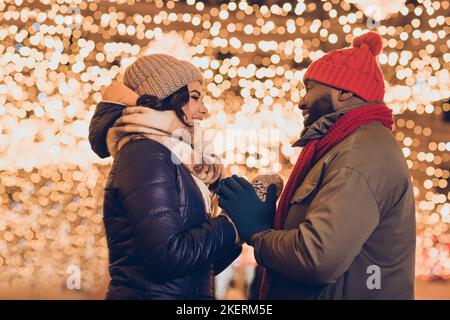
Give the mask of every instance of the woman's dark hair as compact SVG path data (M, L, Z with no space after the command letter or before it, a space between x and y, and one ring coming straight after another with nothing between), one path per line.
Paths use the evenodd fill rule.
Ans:
M173 110L181 121L187 126L191 126L186 122L185 118L185 114L182 107L188 103L190 99L189 91L187 85L178 90L167 97L161 100L157 97L152 95L147 95L145 94L140 96L137 101L137 105L138 105L154 109L160 111Z

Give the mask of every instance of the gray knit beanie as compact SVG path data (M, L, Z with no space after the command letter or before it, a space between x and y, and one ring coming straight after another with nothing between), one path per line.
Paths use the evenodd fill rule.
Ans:
M169 55L163 54L152 54L139 58L126 69L123 80L125 85L140 95L146 94L155 96L162 100L188 84L195 81L200 81L203 85L203 76L199 69L189 62L177 59Z

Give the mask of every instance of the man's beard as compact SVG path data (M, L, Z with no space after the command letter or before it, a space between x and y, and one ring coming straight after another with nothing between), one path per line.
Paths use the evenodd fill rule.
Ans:
M304 125L306 127L308 127L312 125L312 124L323 116L335 112L331 98L331 94L326 94L320 98L315 101L311 106L308 111L308 116L306 120L305 118Z

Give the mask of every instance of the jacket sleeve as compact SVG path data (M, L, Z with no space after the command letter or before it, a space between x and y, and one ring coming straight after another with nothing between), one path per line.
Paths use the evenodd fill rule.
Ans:
M227 252L224 256L220 257L215 261L214 262L214 274L217 275L221 273L223 271L235 260L239 257L242 252L242 245L236 245L231 251Z
M353 260L360 251L363 245L378 224L380 216L378 206L366 180L357 170L348 168L342 168L334 170L325 176L320 189L311 203L303 223L296 229L264 232L252 238L255 249L255 259L262 265L293 280L312 283L329 283L333 282L348 270Z
M106 138L108 130L112 127L117 119L122 115L122 110L127 106L122 104L111 102L102 101L97 104L96 109L92 118L90 122L89 129L89 140L92 150L101 158L105 158L110 156L106 143Z
M229 251L233 248L236 235L230 222L224 217L218 217L190 229L186 229L180 215L180 206L178 190L176 183L176 166L171 162L170 155L164 153L148 152L137 154L136 149L124 147L117 156L119 160L127 157L134 161L123 161L125 168L116 172L115 184L119 199L130 219L137 243L146 267L150 274L160 279L182 276L194 272L200 268L210 265L225 252Z

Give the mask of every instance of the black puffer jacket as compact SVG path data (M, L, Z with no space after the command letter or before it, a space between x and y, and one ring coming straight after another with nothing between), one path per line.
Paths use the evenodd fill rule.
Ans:
M109 251L109 268L111 279L106 299L213 299L213 276L220 272L240 254L242 248L235 246L235 231L228 219L222 216L212 219L207 215L201 193L185 165L176 165L171 160L171 152L160 143L147 139L129 141L120 149L115 158L110 172L105 190L104 207L104 221ZM92 148L99 156L104 157L109 155L105 144L106 132L120 115L123 105L100 102L90 123L89 138Z

